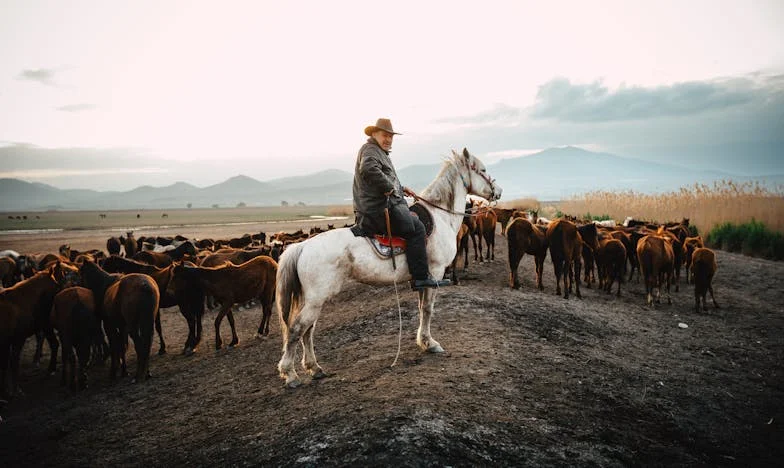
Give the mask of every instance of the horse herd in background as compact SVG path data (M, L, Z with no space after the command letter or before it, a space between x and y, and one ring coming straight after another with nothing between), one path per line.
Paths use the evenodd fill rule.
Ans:
M21 350L27 338L35 336L37 341L34 363L39 363L44 340L51 349L49 373L55 372L58 348L62 348L62 384L78 390L87 387L87 367L110 358L109 378L127 374L125 359L129 337L133 342L137 358L135 382L149 377L149 362L154 332L158 334L159 354L167 353L159 310L177 305L189 328L183 351L190 356L202 341L202 319L207 303L220 305L214 322L216 351L223 345L219 328L224 317L228 318L232 336L229 347L239 344L232 308L255 300L261 305L262 317L257 331L260 336L268 335L274 300L279 256L286 247L334 228L331 224L324 230L315 227L308 232L279 233L269 236L263 232L230 239L188 239L182 236L134 238L133 232L106 240L106 251L98 249L79 252L63 244L58 253L22 254L12 251L0 251L0 277L4 290L0 291L0 351L1 395L6 396L17 393ZM669 295L672 283L678 292L681 268L685 266L687 282L694 282L696 309L706 309L706 292L710 292L716 308L711 282L717 268L714 252L704 247L701 237L689 235L689 220L661 225L628 220L623 224L590 222L566 217L550 221L538 217L536 212L469 205L457 238L457 254L448 273L459 284L457 261L462 258L464 271L469 262L469 238L474 245L474 261L493 261L497 225L508 242L509 286L516 289L522 287L517 271L524 254L534 257L536 287L541 291L544 262L548 251L553 262L557 294L581 296L580 281L590 288L595 283L608 294L615 283L620 296L622 282L644 278L648 305L661 301L662 288Z
M544 263L548 250L552 260L556 282L556 294L561 294L561 283L563 279L564 298L568 298L573 288L580 299L581 269L584 274L583 281L589 289L594 283L609 294L617 282L616 296L620 296L627 272L629 282L637 271L637 283L642 278L645 285L647 306L661 302L662 289L671 305L670 288L674 284L676 293L680 287L681 268L685 268L687 283L694 283L695 311L707 310L706 296L709 291L714 307L719 308L713 295L712 280L717 270L716 254L705 246L701 236L690 236L689 219L658 224L628 218L622 225L612 220L599 222L567 216L552 221L538 217L538 211L479 207L476 215L464 219L465 229L461 231L478 240L474 242L475 260L482 261L482 239L486 240L487 250L484 259L493 259L494 242L485 233L495 233L495 223L500 223L508 244L509 286L518 290L521 286L517 271L524 254L530 254L534 259L537 289L544 290L542 276ZM464 269L468 262L468 249L467 236L458 237L458 253L452 267L453 281L458 282L455 266L462 250L464 257Z

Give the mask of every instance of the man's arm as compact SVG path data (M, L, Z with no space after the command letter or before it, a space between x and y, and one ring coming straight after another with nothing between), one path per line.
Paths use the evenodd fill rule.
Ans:
M369 154L363 154L360 166L361 177L372 185L378 188L379 192L386 194L390 192L393 192L395 187L393 183L383 172L381 168L381 164L378 159Z

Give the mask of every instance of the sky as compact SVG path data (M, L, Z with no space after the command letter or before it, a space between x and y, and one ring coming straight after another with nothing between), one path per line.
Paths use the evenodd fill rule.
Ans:
M145 184L160 186L182 181L205 187L241 173L263 181L333 168L352 172L357 151L366 138L362 130L380 117L391 118L398 133L391 153L397 167L436 163L452 149L467 148L488 163L531 154L549 147L571 145L625 156L751 175L784 172L784 9L783 1L577 1L573 2L505 1L290 2L268 1L137 1L133 2L0 0L0 176L47 183L60 188L129 189Z

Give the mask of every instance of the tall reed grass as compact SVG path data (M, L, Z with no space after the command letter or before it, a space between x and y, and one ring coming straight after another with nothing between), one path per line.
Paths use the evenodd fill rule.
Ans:
M617 192L595 191L576 196L561 203L559 207L562 212L577 216L582 216L588 213L598 216L606 214L620 223L628 216L661 223L689 218L692 225L696 225L700 232L708 232L719 226L727 223L742 224L754 221L762 223L769 229L776 232L784 232L784 191L781 186L773 190L765 187L756 182L737 183L730 180L722 180L711 185L697 184L674 191L660 194L643 194L632 191Z

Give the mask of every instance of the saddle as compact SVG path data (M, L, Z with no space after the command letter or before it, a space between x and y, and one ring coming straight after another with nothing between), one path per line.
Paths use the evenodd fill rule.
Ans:
M386 235L365 233L359 226L355 225L350 229L355 236L366 238L374 248L374 250L382 259L389 259L395 256L405 253L406 243L405 239L397 236L390 237ZM433 230L434 225L432 215L425 207L418 203L415 203L408 208L412 213L420 219L424 225L426 232L426 237L430 236Z

